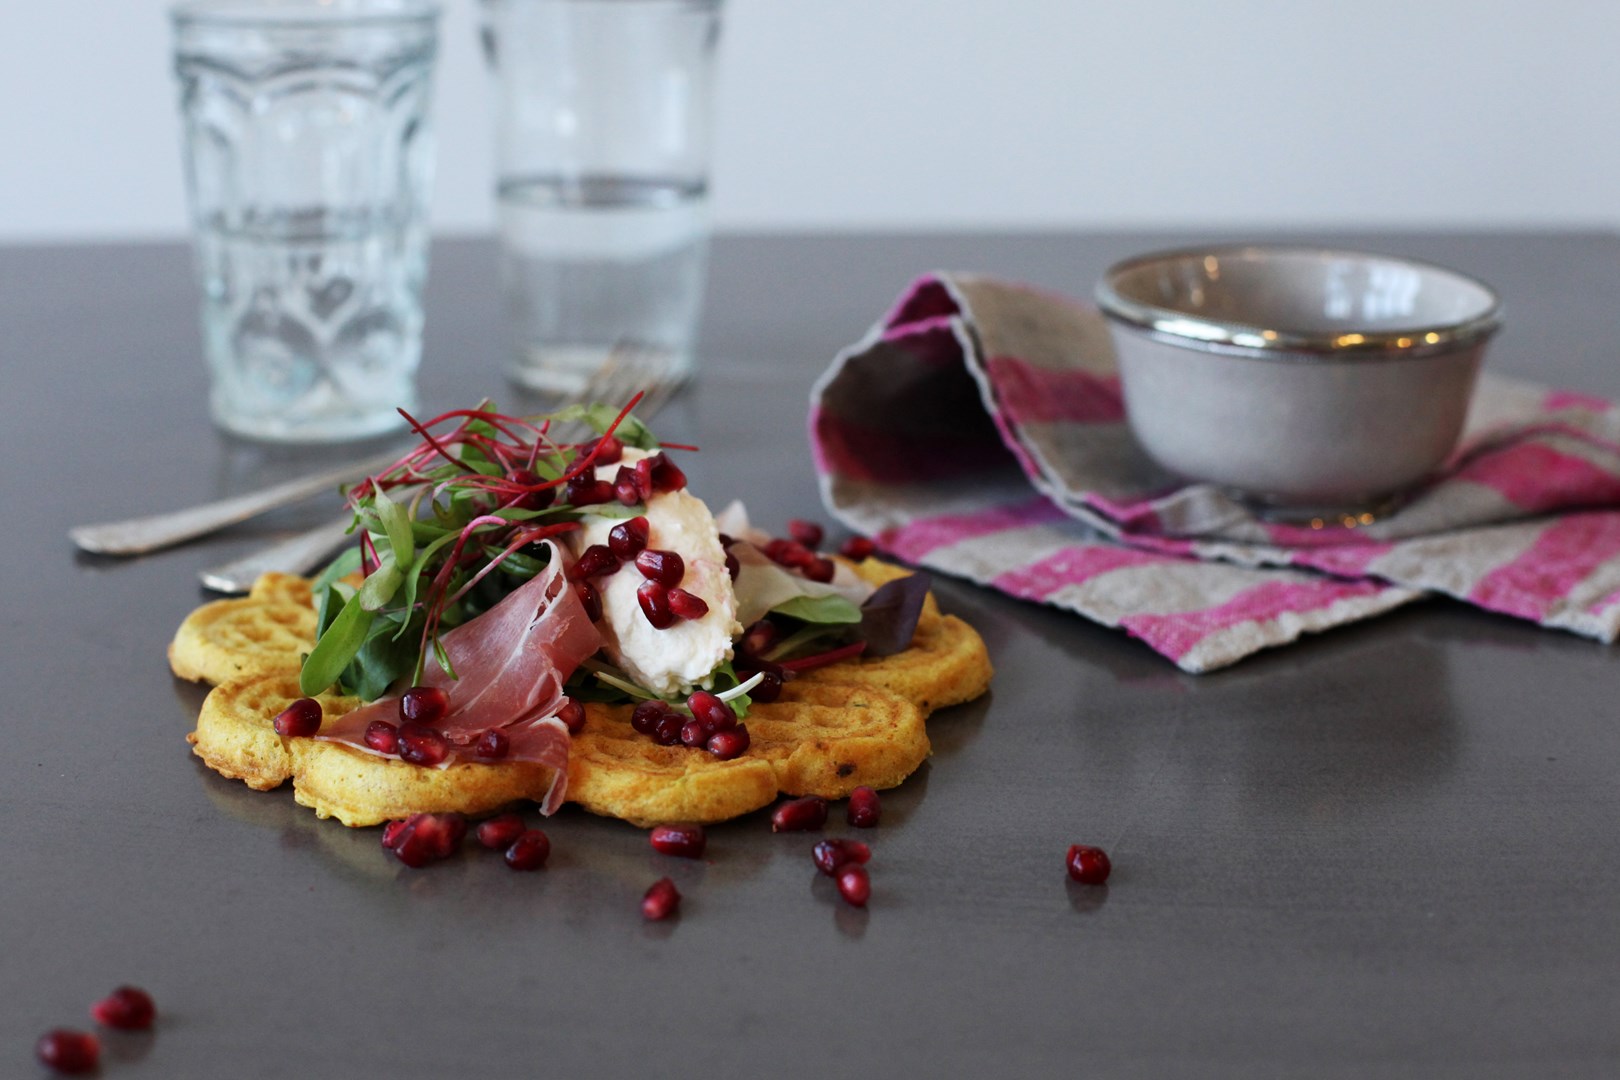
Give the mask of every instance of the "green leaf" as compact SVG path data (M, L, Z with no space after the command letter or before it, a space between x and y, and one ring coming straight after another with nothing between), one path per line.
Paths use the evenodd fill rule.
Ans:
M309 696L325 691L332 685L364 644L376 613L363 607L357 593L342 604L342 608L323 631L311 653L306 657L300 673L300 691ZM323 608L329 611L342 598L334 585L329 587L323 599Z
M390 550L381 554L378 565L365 579L356 597L365 610L375 612L383 609L398 590L404 579L404 572L394 560L394 553Z
M812 623L833 624L860 623L862 616L860 608L841 595L827 594L818 596L802 595L794 597L772 608L773 612Z
M361 552L357 546L351 546L338 555L313 581L312 590L316 596L324 596L329 586L339 579L359 569L362 563Z
M341 674L340 683L345 690L369 701L379 698L402 676L410 672L416 658L416 640L399 640L399 634L391 629L394 618L379 618L373 624L363 644Z
M384 492L378 492L375 498L374 505L385 532L397 566L407 566L411 564L414 553L414 538L411 515L407 508L393 501Z

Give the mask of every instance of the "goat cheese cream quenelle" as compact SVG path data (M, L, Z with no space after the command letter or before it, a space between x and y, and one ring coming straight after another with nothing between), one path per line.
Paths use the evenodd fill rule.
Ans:
M663 629L655 628L643 612L636 592L646 578L629 562L618 572L595 579L604 615L598 624L608 657L639 685L665 698L688 694L695 687L709 687L716 668L733 658L733 640L743 632L737 617L737 602L715 519L704 502L684 488L654 494L646 499L643 513L650 529L645 549L677 553L686 567L678 587L706 602L708 611L696 619L682 619ZM608 545L610 531L624 519L593 514L586 506L578 530L564 537L574 559L593 545ZM620 461L595 468L597 479L611 482L622 465L631 465L652 453L626 446Z

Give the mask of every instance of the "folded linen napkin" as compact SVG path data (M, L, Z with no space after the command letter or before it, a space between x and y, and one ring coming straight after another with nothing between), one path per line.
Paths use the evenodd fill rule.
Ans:
M894 555L1025 598L1054 604L1135 636L1188 672L1206 672L1311 632L1367 618L1436 591L1494 611L1613 643L1620 628L1620 410L1602 399L1492 376L1482 377L1460 447L1437 480L1384 519L1281 525L1263 520L1213 486L1177 481L1150 463L1129 434L1106 325L1094 308L1028 286L960 273L920 278L863 340L843 351L813 389L810 434L824 500L831 514Z

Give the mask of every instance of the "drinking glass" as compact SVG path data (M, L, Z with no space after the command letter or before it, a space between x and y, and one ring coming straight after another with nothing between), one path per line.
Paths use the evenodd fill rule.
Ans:
M423 318L420 297L427 269L426 207L432 174L429 104L439 8L426 0L197 0L172 8L185 140L185 163L193 223L205 353L211 369L211 409L216 422L228 431L271 442L323 442L371 436L403 425L397 408L414 408Z
M523 387L546 392L576 392L614 349L633 348L643 363L677 379L690 371L706 271L709 228L708 175L712 91L723 0L483 0L483 39L497 91L497 191L502 283L513 347L509 376Z

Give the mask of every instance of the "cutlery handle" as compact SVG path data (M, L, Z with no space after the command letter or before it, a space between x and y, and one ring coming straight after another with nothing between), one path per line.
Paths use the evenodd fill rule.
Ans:
M304 575L320 566L331 552L342 544L354 519L347 515L282 542L266 547L247 556L201 572L199 576L206 588L225 593L246 593L261 574L273 571Z
M266 489L181 510L114 522L78 526L69 530L69 536L78 547L88 552L113 555L136 555L158 550L207 534L278 508L359 480L397 461L400 451L391 451L386 455L330 469L314 475L288 481Z

